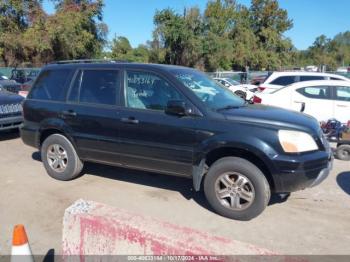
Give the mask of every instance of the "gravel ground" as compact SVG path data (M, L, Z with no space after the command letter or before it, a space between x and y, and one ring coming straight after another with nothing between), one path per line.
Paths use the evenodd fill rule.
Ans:
M283 254L350 254L350 236L348 232L350 228L350 162L335 161L333 171L327 180L317 187L293 193L286 202L275 197L262 215L252 221L246 222L235 221L221 217L212 212L207 205L202 193L196 193L191 190L192 181L185 179L92 164L87 165L85 175L73 181L67 182L56 181L47 175L42 165L38 152L33 148L24 146L17 133L1 133L0 138L1 164L0 203L0 254L10 254L12 229L15 224L25 224L33 254L44 254L53 249L57 255L61 251L62 228L62 219L65 209L80 198L104 203L133 212L155 217L162 220L204 231L216 235L250 243Z

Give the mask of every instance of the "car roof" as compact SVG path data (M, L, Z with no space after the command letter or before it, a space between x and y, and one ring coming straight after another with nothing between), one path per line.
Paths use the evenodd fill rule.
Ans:
M275 71L273 72L272 72L271 76L293 76L297 75L304 76L334 76L345 79L349 79L341 75L337 74L328 73L318 72L314 72L296 71ZM350 79L349 80L350 82Z
M287 86L285 87L299 87L316 86L323 86L327 85L332 86L346 86L350 87L350 82L341 80L314 80L310 81L307 81L297 82Z
M112 62L92 63L77 62L71 63L61 63L59 62L46 65L43 69L45 70L52 69L61 69L65 68L69 69L82 68L137 68L152 69L168 71L185 69L188 70L196 70L193 68L186 67L174 65L157 64L145 63L140 63L120 62L116 62L110 61Z

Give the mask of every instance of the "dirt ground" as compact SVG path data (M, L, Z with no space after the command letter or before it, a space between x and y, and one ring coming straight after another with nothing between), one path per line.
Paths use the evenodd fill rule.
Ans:
M80 198L104 203L133 212L155 217L178 225L190 227L216 235L250 243L283 254L350 254L350 162L335 160L333 171L327 180L317 187L294 193L285 201L280 201L276 196L261 216L249 222L234 221L217 215L210 210L202 193L196 193L191 189L192 181L185 179L92 164L87 165L85 175L73 181L67 182L56 181L46 174L37 151L24 145L16 133L0 133L0 241L0 254L10 254L13 225L21 223L25 224L33 254L45 254L54 248L55 254L59 254L61 249L63 211L75 201Z

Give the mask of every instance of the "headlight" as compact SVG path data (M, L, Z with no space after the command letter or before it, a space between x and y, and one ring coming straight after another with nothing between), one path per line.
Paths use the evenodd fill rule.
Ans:
M286 153L298 153L302 152L313 151L318 149L318 147L315 141L312 136L304 132L297 131L283 130L279 130L278 133L279 141L283 149Z

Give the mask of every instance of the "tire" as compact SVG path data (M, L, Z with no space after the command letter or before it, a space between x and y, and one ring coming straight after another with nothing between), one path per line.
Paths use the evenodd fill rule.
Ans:
M336 148L336 153L335 153L337 158L341 160L348 161L350 161L350 145L341 145Z
M58 180L65 181L71 180L79 176L83 168L83 163L78 156L75 149L70 141L64 136L60 134L53 134L46 138L43 143L41 147L41 158L48 175ZM57 152L61 152L58 155Z
M246 100L246 93L242 91L237 91L233 93L235 93L235 94L245 100Z
M216 161L210 168L204 179L204 192L208 202L217 213L223 216L234 219L246 221L256 217L263 212L269 202L271 194L269 183L260 169L250 162L244 159L236 157L225 157ZM236 201L232 201L232 199L238 199L233 194L237 194L239 203L236 207L231 205ZM229 183L224 179L226 183L222 183L223 178L230 178ZM216 192L220 192L224 198L220 198ZM237 181L245 181L241 186ZM248 195L250 200L251 201L246 201ZM227 188L225 184L231 184ZM231 195L226 196L227 192ZM240 198L244 196L246 199Z

